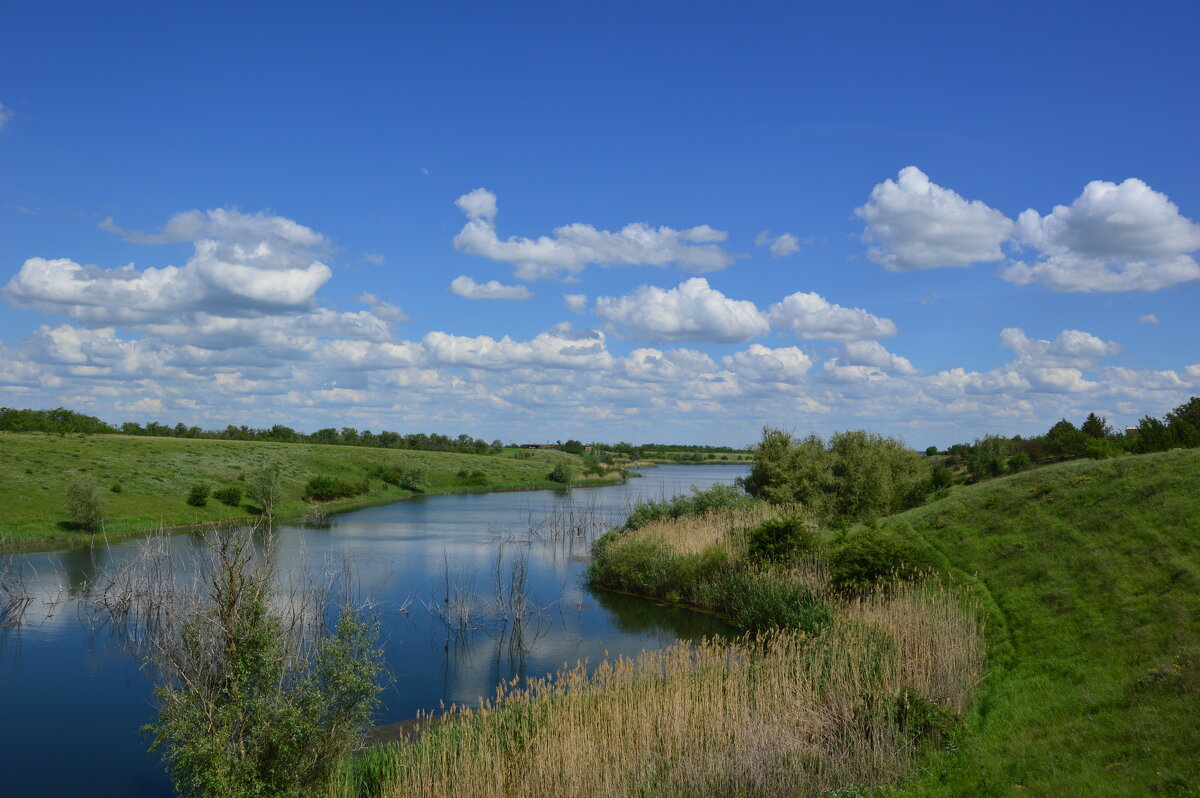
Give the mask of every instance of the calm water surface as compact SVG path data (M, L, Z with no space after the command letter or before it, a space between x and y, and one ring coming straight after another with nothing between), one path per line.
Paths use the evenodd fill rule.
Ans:
M580 581L593 534L620 522L638 499L663 497L733 479L746 471L742 466L663 466L621 486L574 490L434 496L336 515L319 528L285 526L279 535L278 562L283 573L323 569L326 563L352 559L361 593L379 602L387 661L394 677L376 721L382 724L405 720L441 704L474 703L512 676L541 676L583 659L591 662L729 630L709 617L657 606L651 602L588 590ZM150 682L134 657L107 633L96 629L81 597L91 581L136 556L143 542L14 557L35 597L20 628L0 629L0 796L170 796L172 792L160 760L149 753L138 729L153 718ZM495 601L497 572L507 588L515 564L526 565L525 593L533 607L515 640L513 626L488 613ZM429 608L443 607L447 586L475 596L470 622L450 629ZM178 535L168 542L179 555L201 546L199 535ZM586 528L586 534L562 536L553 533L565 525Z

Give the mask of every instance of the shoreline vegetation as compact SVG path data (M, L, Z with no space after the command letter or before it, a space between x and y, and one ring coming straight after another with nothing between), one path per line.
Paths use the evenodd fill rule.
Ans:
M212 524L260 521L264 509L251 497L255 477L269 470L277 475L279 495L270 513L275 520L320 519L326 515L425 495L551 489L621 484L629 474L622 466L588 468L579 456L555 450L507 449L487 455L316 444L106 435L0 432L0 483L5 485L8 498L0 528L0 551L69 547L101 540L111 542L162 531L174 533L204 528ZM91 481L103 518L91 531L72 522L65 508L70 487L79 477ZM349 487L342 495L323 500L313 498L313 481L319 478Z
M1200 697L1200 521L1193 502L1200 479L1200 448L1064 462L932 493L924 502L877 519L847 522L836 497L830 497L825 524L794 505L720 496L658 502L597 542L589 575L593 585L721 614L748 632L737 640L707 640L601 664L590 674L582 663L547 678L501 684L491 699L409 724L405 743L390 743L344 759L327 794L340 798L418 794L431 796L770 795L837 797L1060 795L1193 795L1200 784L1200 730L1194 722Z

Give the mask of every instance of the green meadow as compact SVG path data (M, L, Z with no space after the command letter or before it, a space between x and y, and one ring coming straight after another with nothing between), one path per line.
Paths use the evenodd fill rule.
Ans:
M231 486L246 488L256 472L277 467L283 491L275 516L301 515L309 508L302 498L306 483L315 476L334 477L368 486L365 494L323 504L327 510L392 501L414 495L372 476L377 468L424 468L430 493L526 489L563 486L548 480L548 473L560 462L579 472L580 458L560 451L539 450L521 454L482 455L327 445L99 435L0 432L0 484L5 498L0 523L0 544L66 544L91 538L72 527L64 507L67 486L78 476L92 476L99 486L107 509L103 532L109 539L156 530L253 516L259 510L246 495L233 508L211 497L203 507L190 506L186 500L193 486L203 484L214 490Z

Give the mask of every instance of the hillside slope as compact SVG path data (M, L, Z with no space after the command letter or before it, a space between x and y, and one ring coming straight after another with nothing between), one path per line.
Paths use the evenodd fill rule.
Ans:
M214 489L231 485L245 486L251 475L267 466L278 466L284 495L275 515L287 515L305 511L300 495L311 477L331 476L355 482L368 482L369 493L337 505L395 500L412 494L369 477L377 466L426 469L430 492L507 489L548 486L547 475L558 461L579 466L579 457L546 449L522 454L481 455L309 444L99 435L0 432L0 484L5 498L0 516L0 543L65 542L88 537L69 528L64 507L65 487L79 474L94 476L102 490L108 514L104 532L110 536L149 531L162 526L186 525L246 516L254 510L246 497L234 508L211 498L203 508L189 506L185 501L191 486L203 482ZM120 493L110 490L119 483ZM472 476L458 477L461 470Z
M1120 796L1200 795L1200 450L1193 449L1105 460L1065 463L960 489L949 497L889 519L887 525L909 526L937 550L951 571L979 588L990 609L988 632L991 671L984 684L974 727L959 751L944 755L905 795L971 795Z

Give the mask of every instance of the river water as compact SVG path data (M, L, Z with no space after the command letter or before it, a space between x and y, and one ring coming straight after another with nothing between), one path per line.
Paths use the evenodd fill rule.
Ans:
M381 617L383 645L393 678L385 690L377 723L395 723L443 705L476 703L504 679L541 676L584 659L590 663L730 630L715 619L585 587L580 579L594 535L622 521L634 503L733 480L747 471L743 466L661 466L621 486L566 490L432 496L339 514L316 526L284 526L276 535L276 558L282 573L317 572L347 560L352 562L359 595L372 599ZM21 625L0 630L0 795L27 798L75 795L172 796L170 783L158 755L148 754L140 727L153 719L150 679L134 655L101 625L83 597L89 585L138 556L143 540L114 545L8 557L10 575L17 569L34 600L26 606ZM498 590L512 596L514 570L525 572L523 595L527 608L519 631L496 610ZM199 535L183 534L166 541L181 562L202 544ZM464 599L446 604L447 593ZM447 605L467 611L445 613Z

